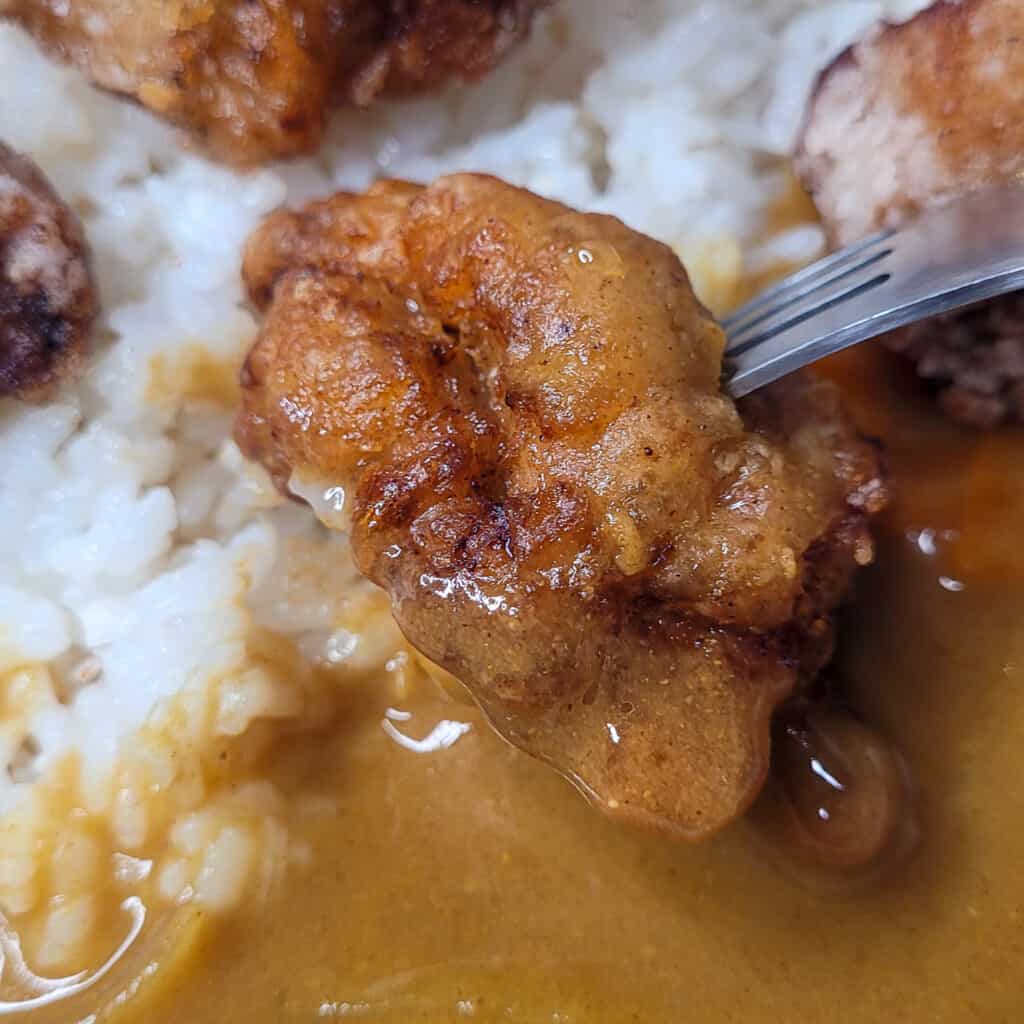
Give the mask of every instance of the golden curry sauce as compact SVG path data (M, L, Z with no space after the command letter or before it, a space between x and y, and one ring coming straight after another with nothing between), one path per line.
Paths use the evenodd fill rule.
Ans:
M152 930L130 966L138 981L123 976L104 996L117 1024L296 1021L353 1018L388 1021L650 1022L983 1022L1018 1021L1024 1004L1024 559L1020 539L1024 500L1024 433L970 434L945 423L889 354L867 348L840 357L824 369L842 385L863 428L886 441L896 501L883 520L879 563L865 574L845 619L838 664L850 703L902 750L911 768L919 840L915 852L876 877L853 881L803 869L748 819L703 845L680 844L613 824L594 812L566 782L495 737L476 710L425 678L404 696L373 685L354 691L340 722L321 738L287 741L274 750L269 770L286 793L334 799L334 811L290 822L313 850L309 868L293 871L266 904L254 904L211 928L188 908ZM70 1020L68 1005L53 1020Z

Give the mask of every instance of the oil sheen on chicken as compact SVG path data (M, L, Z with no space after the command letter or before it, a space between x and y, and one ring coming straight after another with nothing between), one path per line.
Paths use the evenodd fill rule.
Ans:
M271 216L248 242L243 271L251 296L267 315L242 374L244 404L235 433L242 450L268 468L280 488L310 501L328 525L349 529L360 569L390 594L396 619L412 643L466 684L502 735L563 771L609 813L696 838L723 826L746 808L764 782L774 706L830 657L832 614L856 566L873 558L867 520L886 500L875 451L848 425L830 384L796 376L736 407L720 390L724 334L693 296L685 271L671 250L606 216L585 215L484 176L456 175L425 188L394 181Z
M533 12L547 0L423 0L412 5L404 0L143 0L133 3L114 0L0 0L0 13L18 21L58 57L82 68L101 86L126 95L188 129L209 153L232 164L249 165L314 149L320 140L328 107L333 101L365 106L379 95L401 95L438 88L451 79L473 79L485 73L527 32Z

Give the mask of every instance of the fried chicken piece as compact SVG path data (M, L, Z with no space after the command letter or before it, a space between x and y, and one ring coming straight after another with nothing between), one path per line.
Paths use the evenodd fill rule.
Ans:
M57 381L77 367L98 309L86 244L79 221L32 162L0 143L0 396L15 395L24 398L43 398Z
M873 558L866 517L886 500L875 451L848 425L830 385L795 376L737 407L719 390L724 334L693 296L685 271L671 250L609 217L581 214L485 176L456 174L425 188L393 181L271 216L247 243L243 277L267 318L242 372L244 398L235 433L243 452L265 465L282 491L303 496L334 527L343 502L358 567L390 594L396 619L411 643L466 684L503 736L561 770L609 813L694 838L708 834L743 812L760 788L767 771L770 715L777 702L830 657L832 612L856 567Z
M795 163L834 241L841 246L882 227L895 226L920 209L985 185L1010 183L1024 170L1024 121L1017 115L1024 107L1024 49L1019 45L1024 28L1024 8L1015 0L966 0L936 3L901 25L884 25L840 55L820 77L812 97Z
M951 200L970 190L1017 180L1024 169L1024 9L1016 0L965 0L936 3L902 25L885 25L840 56L821 76L810 105L795 166L812 194L832 241L841 246L880 228L898 224L924 207ZM1007 296L979 310L960 311L889 335L885 343L913 360L919 374L934 385L943 409L953 418L970 426L991 427L1010 419L1024 422L1024 345L1020 296Z
M407 95L439 88L451 79L473 80L488 72L527 31L534 12L550 0L223 0L149 0L133 3L108 0L0 0L0 11L23 25L56 56L85 70L100 86L126 95L191 132L205 150L218 159L243 166L314 150L321 137L329 104L337 102L366 106L379 96Z

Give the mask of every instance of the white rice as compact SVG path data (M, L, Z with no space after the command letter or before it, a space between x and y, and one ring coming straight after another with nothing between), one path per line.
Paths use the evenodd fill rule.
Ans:
M246 764L280 727L311 727L325 721L345 678L385 677L385 663L401 644L379 597L349 569L343 539L317 528L302 509L284 506L258 471L244 465L230 439L231 410L205 398L198 372L234 373L257 329L237 280L240 244L262 216L278 205L341 188L361 188L380 175L426 180L455 169L488 171L578 207L610 212L677 247L709 303L721 303L745 272L815 257L823 242L817 226L806 223L764 240L764 215L785 188L784 157L794 142L807 92L816 70L879 16L907 16L922 0L648 0L563 0L505 66L478 87L408 104L340 115L317 157L243 176L209 164L183 149L173 131L44 59L20 31L0 25L0 139L34 156L65 198L81 210L94 255L105 311L88 375L45 407L0 403L0 765L0 904L12 927L31 932L36 967L75 969L103 891L224 909L270 886L286 864L305 855L288 837L280 796ZM270 629L299 652L286 668L260 652ZM226 777L210 768L228 744L241 765Z

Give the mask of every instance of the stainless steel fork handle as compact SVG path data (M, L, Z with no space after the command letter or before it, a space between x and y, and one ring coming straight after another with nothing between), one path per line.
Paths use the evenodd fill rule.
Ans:
M904 228L874 235L800 271L751 301L722 322L729 339L726 351L727 390L737 398L818 359L898 327L1024 287L1024 186L992 188L971 194L951 204L927 210Z

